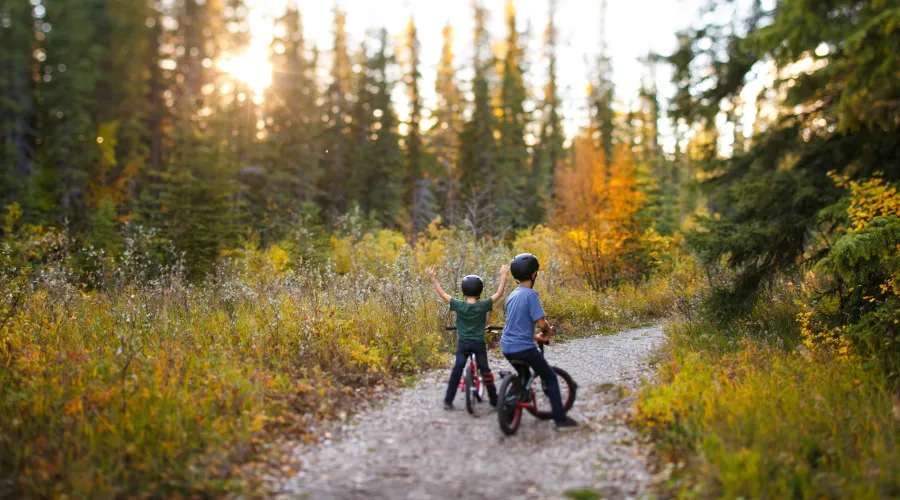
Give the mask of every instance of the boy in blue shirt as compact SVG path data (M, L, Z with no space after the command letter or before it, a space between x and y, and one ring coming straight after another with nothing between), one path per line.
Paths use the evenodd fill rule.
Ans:
M567 416L563 409L558 381L555 373L538 348L536 342L548 343L552 330L547 321L537 293L533 289L540 263L532 254L520 254L515 257L509 266L519 285L508 297L506 303L506 321L501 340L501 350L508 361L522 361L530 366L543 381L550 399L554 422L558 431L577 427L577 422ZM539 327L540 333L534 334L535 324Z
M455 362L449 381L444 401L444 409L453 410L453 403L464 368L470 353L475 353L476 363L487 389L491 406L496 408L497 400L497 392L488 362L485 335L488 317L493 308L493 304L502 297L507 277L508 266L503 265L500 270L500 282L497 292L488 299L479 300L484 288L483 279L474 275L467 276L462 280L461 287L465 300L452 298L444 292L436 277L435 266L428 267L428 274L438 295L450 305L450 310L456 312L456 320L458 344Z

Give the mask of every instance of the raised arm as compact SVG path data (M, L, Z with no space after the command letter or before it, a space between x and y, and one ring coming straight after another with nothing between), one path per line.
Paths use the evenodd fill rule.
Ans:
M451 299L449 295L444 292L441 286L436 277L435 266L430 266L427 271L430 279L436 291L443 301L450 303Z
M497 292L490 297L493 302L497 302L503 295L507 278L509 268L506 264L500 267L500 281Z

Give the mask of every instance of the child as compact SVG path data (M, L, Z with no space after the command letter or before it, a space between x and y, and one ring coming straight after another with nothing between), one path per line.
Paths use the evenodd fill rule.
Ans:
M427 270L436 291L441 298L450 305L450 310L456 312L456 320L458 344L455 363L449 380L443 407L448 410L453 410L453 402L469 353L475 353L476 363L487 388L491 406L496 408L497 400L497 392L488 363L485 336L488 315L493 308L493 304L503 296L509 266L502 266L500 270L500 282L497 292L488 299L480 300L484 285L480 277L473 275L466 276L462 281L461 287L464 297L464 301L452 298L444 292L436 277L434 265Z
M537 293L532 289L540 266L537 258L530 254L520 254L513 259L509 267L519 285L508 297L506 303L506 321L501 340L501 349L507 360L526 362L545 383L557 431L577 427L577 422L567 416L563 409L558 381L556 374L537 347L536 342L547 343L552 331L551 327L547 322ZM536 323L542 332L535 335L534 329Z

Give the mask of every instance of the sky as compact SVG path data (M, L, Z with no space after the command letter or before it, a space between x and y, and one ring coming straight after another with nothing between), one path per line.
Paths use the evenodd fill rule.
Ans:
M459 69L468 68L471 58L472 8L469 0L248 0L256 54L250 57L264 57L271 35L272 22L290 2L300 8L303 18L305 36L322 50L330 50L333 44L333 9L337 3L348 15L347 25L353 48L359 45L368 30L384 27L400 42L410 15L415 19L420 39L425 107L434 103L433 80L442 45L441 29L448 21L455 29L455 48ZM706 0L608 0L606 17L607 47L611 59L617 99L624 105L635 100L641 85L650 76L639 59L651 52L669 54L676 48L676 32L699 21L699 10ZM570 137L587 122L586 89L600 49L601 0L557 0L556 22L559 33L558 66L558 84L563 101L566 133ZM543 34L548 18L549 0L517 0L518 28L529 33L530 46L526 56L531 67L527 82L537 92L544 80L544 62L540 58ZM489 30L493 40L502 40L506 33L504 16L505 0L482 0L490 13ZM667 65L659 64L656 79L663 103L673 91L670 81L671 72ZM660 131L664 137L663 144L670 150L674 144L668 123L660 123ZM405 113L403 90L397 85L395 104L401 119ZM466 73L462 70L459 74L465 87Z

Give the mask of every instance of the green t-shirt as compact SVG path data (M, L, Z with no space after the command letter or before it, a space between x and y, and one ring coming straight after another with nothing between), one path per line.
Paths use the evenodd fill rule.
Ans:
M480 300L473 304L470 304L462 300L453 298L450 302L450 310L456 312L456 316L457 336L458 340L477 340L484 341L486 322L486 316L493 308L493 301L489 299Z

